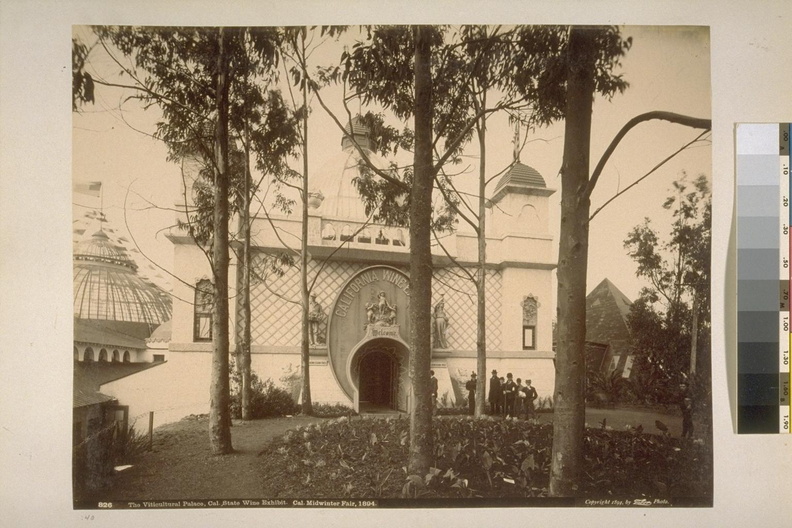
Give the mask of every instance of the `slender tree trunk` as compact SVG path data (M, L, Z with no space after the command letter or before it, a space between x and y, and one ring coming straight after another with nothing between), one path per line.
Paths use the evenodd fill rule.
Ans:
M691 340L690 363L689 371L691 375L696 373L697 354L698 328L698 321L699 303L700 303L698 291L694 288L693 295Z
M249 213L251 176L249 168L249 150L246 136L245 141L245 164L244 187L238 227L239 236L242 242L237 251L237 272L236 277L237 289L236 306L237 310L236 327L237 368L241 379L240 395L241 403L241 416L244 421L252 418L250 408L251 342L250 287L250 217Z
M430 240L433 181L432 137L432 100L431 55L428 28L418 25L414 28L415 40L414 68L415 74L415 133L414 178L409 211L410 221L410 305L409 309L411 354L410 369L413 390L414 404L411 414L410 431L409 473L425 476L432 462L433 447L432 402L430 393L431 341L430 313L431 307L432 266Z
M309 305L308 274L308 140L307 86L308 82L306 69L305 36L303 33L302 42L301 57L303 72L303 86L302 90L304 109L306 110L303 114L303 153L302 206L301 255L301 306L302 310L301 337L302 406L302 414L308 416L313 414L312 405L309 365L310 358L309 335Z
M480 150L478 221L478 261L479 265L477 286L477 378L475 416L480 417L485 414L485 394L487 377L486 372L487 368L486 361L486 199L485 195L486 185L486 120L482 115L478 129L478 135ZM482 108L486 108L486 90L483 95Z
M228 236L228 174L229 170L228 153L229 62L225 39L225 28L219 28L218 40L216 100L217 118L214 142L215 157L214 180L214 210L213 257L214 292L213 329L213 351L210 393L210 441L212 454L226 454L232 452L231 433L229 375L229 311L228 278L229 257Z
M549 491L551 496L574 496L577 490L582 459L585 412L585 357L586 311L585 306L590 202L585 190L588 179L592 106L594 90L594 44L588 29L573 28L570 35L565 134L562 173L562 192L560 242L557 274L558 286L558 318L552 459Z

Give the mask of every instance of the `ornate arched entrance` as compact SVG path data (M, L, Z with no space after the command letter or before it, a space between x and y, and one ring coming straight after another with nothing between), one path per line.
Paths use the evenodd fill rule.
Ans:
M365 411L374 412L392 410L406 411L409 405L408 350L403 342L387 338L379 338L363 342L351 356L350 367L350 374L354 387L354 405L357 412Z
M356 411L360 411L360 402L370 403L383 409L409 410L408 347L402 336L409 335L409 279L403 271L387 266L379 265L365 268L350 278L341 289L329 313L327 337L328 355L331 371L343 392L348 396Z

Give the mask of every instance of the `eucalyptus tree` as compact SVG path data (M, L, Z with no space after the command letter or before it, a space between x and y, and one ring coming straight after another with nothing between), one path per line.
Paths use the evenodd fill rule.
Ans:
M279 180L285 185L292 187L299 193L301 210L300 259L300 289L301 323L300 341L301 357L301 412L305 415L313 415L313 410L310 377L310 350L309 327L310 293L318 275L309 282L308 265L310 256L308 246L309 141L308 126L310 111L310 95L315 93L321 88L320 83L309 76L309 57L328 39L336 38L346 29L342 26L324 26L319 28L313 27L287 27L279 29L279 50L285 60L284 67L293 83L299 90L299 97L292 96L292 101L298 121L296 129L298 148L302 162L301 171L291 171Z
M411 414L409 470L412 474L425 475L432 462L432 404L429 392L429 374L431 359L431 325L430 321L432 273L431 238L432 228L450 227L451 215L440 215L446 219L439 224L433 217L433 189L445 185L437 176L445 165L455 160L471 136L471 132L482 117L515 104L509 100L469 114L469 92L460 86L468 85L474 72L456 50L458 45L447 28L432 26L401 27L385 26L366 29L367 37L344 54L342 78L366 104L377 103L405 124L412 119L413 127L400 133L389 127L373 127L374 136L389 141L392 148L405 147L413 150L413 164L400 171L382 170L369 163L370 177L363 177L356 182L361 193L380 208L379 218L406 222L410 229L410 265L411 299L409 311L410 333L410 366L414 403ZM403 206L394 197L406 197Z
M212 338L213 346L210 398L210 441L213 454L231 453L229 374L229 191L232 173L232 126L242 131L244 123L256 122L255 112L267 112L254 108L256 96L266 97L258 80L268 73L277 60L277 33L272 29L218 28L94 27L100 44L114 60L123 81L116 82L85 75L75 76L73 101L86 101L94 94L84 85L87 77L93 85L119 86L133 91L129 98L139 100L145 108L157 106L163 114L153 135L168 145L170 161L179 161L187 154L196 155L211 175L211 186L203 189L212 196L211 230L203 231L204 240L211 247L210 262L212 270L213 294ZM73 63L85 65L84 48L74 48L81 53ZM130 60L124 62L117 60L112 47Z
M585 416L585 382L586 284L591 196L605 165L623 137L635 126L646 121L658 119L692 128L710 130L711 120L660 111L647 112L629 120L615 136L589 176L589 166L593 95L599 93L609 97L627 87L621 77L601 77L602 72L610 72L619 65L619 60L631 47L631 39L623 39L617 27L572 27L570 31L565 75L566 83L565 139L561 174L562 178L561 223L558 268L558 311L554 426L550 486L550 494L554 496L571 496L576 494L583 454L583 431Z
M520 146L515 143L515 158L507 167L493 176L489 176L487 165L487 120L492 110L509 113L509 121L518 127L524 126L528 129L549 124L563 115L559 93L556 59L563 49L567 28L556 26L527 26L513 27L491 26L462 26L454 31L453 45L449 48L456 54L456 75L453 80L457 87L457 97L464 101L468 119L477 116L471 135L475 134L479 153L477 209L458 205L466 202L442 169L445 184L438 187L449 206L458 218L470 225L477 237L477 271L471 274L467 266L460 266L461 270L475 286L477 297L477 399L475 409L476 417L485 414L486 374L486 237L487 185L519 161ZM487 105L495 98L495 104L491 107Z

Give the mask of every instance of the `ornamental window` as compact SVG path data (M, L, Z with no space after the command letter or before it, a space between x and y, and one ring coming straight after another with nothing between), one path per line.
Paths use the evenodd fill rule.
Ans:
M536 332L539 306L538 299L532 295L524 296L521 306L523 310L522 333L522 346L523 350L536 350L537 346Z

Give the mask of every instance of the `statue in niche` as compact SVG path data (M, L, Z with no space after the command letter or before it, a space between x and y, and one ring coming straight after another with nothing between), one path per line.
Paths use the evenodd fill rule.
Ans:
M326 223L322 231L321 235L324 240L336 240L336 234L335 229L332 223Z
M537 325L537 313L539 304L537 298L532 295L524 296L521 304L523 309L523 325Z
M446 334L448 319L445 313L444 302L444 296L442 293L438 302L434 306L432 314L433 322L433 336L434 348L443 349L448 348Z
M366 303L367 324L378 326L394 326L396 323L396 306L392 305L387 301L385 292L380 290L376 302Z
M308 314L309 328L309 341L310 345L315 345L322 344L324 340L321 334L320 327L325 318L325 313L321 304L316 299L316 294L311 294L309 302L309 310Z

